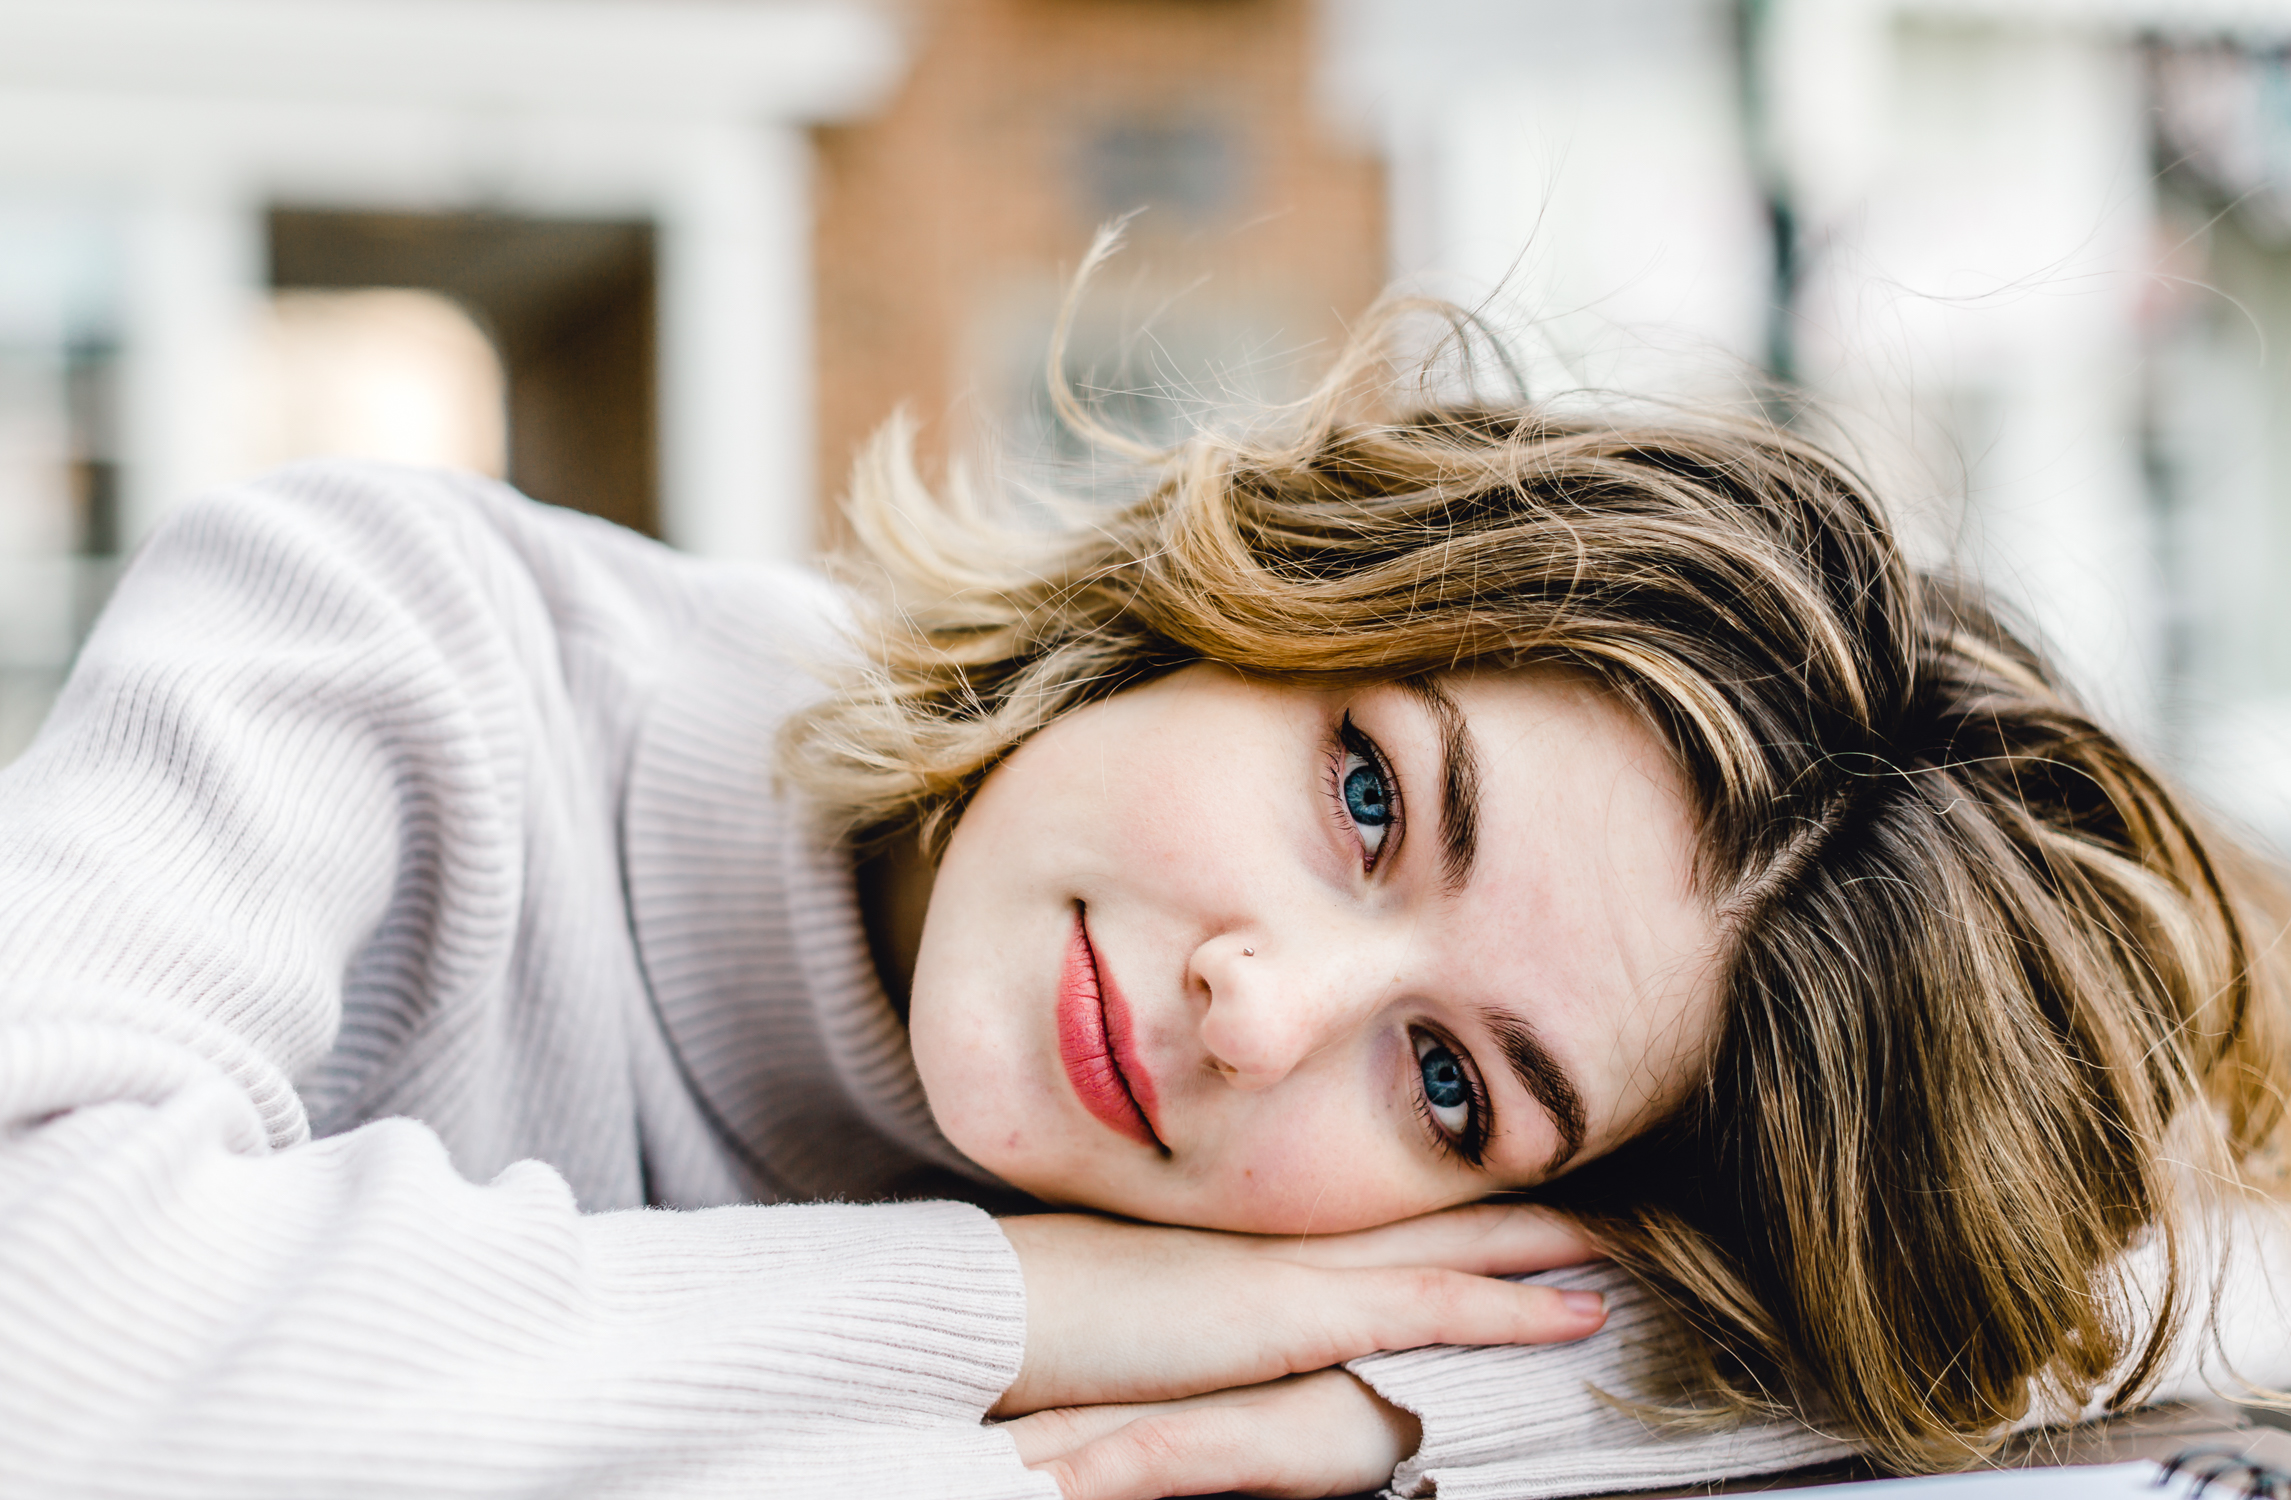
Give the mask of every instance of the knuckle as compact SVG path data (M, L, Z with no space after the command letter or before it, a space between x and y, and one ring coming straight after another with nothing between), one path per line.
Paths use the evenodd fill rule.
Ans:
M1413 1307L1429 1313L1444 1315L1456 1310L1462 1289L1461 1280L1455 1273L1435 1268L1413 1268L1405 1273L1406 1281L1401 1291Z
M1158 1473L1177 1466L1195 1451L1194 1437L1200 1424L1180 1417L1157 1416L1139 1419L1124 1430L1142 1465L1151 1473Z
M1081 1436L1084 1411L1077 1407L1060 1407L1037 1412L1024 1420L1037 1424L1051 1440L1070 1444Z
M1158 1431L1148 1436L1160 1445L1161 1469L1172 1479L1200 1481L1212 1474L1223 1488L1247 1487L1249 1476L1237 1467L1251 1460L1253 1445L1248 1439L1251 1430L1241 1413L1218 1406L1177 1415L1156 1423Z
M1421 1269L1410 1271L1404 1293L1408 1312L1400 1321L1409 1342L1468 1342L1475 1313L1479 1311L1483 1279L1461 1273L1437 1269Z
M1128 1493L1157 1477L1146 1453L1137 1447L1132 1424L1107 1438L1081 1447L1057 1459L1053 1471L1065 1500L1091 1500Z
M1048 1475L1057 1486L1063 1500L1084 1500L1091 1492L1084 1488L1082 1479L1074 1464L1064 1457L1048 1460L1035 1467L1036 1471Z

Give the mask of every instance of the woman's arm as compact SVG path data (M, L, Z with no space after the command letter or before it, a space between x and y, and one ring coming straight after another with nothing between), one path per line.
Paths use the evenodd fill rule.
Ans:
M1444 1500L1502 1496L1507 1500L1677 1485L1794 1468L1848 1456L1851 1445L1799 1424L1753 1422L1713 1432L1669 1427L1632 1412L1634 1402L1656 1407L1675 1401L1682 1364L1675 1331L1649 1297L1611 1266L1550 1272L1538 1281L1601 1289L1611 1310L1601 1335L1577 1345L1534 1349L1422 1349L1355 1360L1349 1368L1384 1398L1416 1414L1422 1425L1422 1443L1392 1476L1391 1487L1399 1497L1439 1496Z
M1604 1293L1608 1320L1600 1333L1576 1343L1487 1347L1430 1347L1367 1356L1330 1370L1194 1399L1045 1413L1013 1425L1026 1461L1057 1477L1067 1500L1126 1500L1232 1489L1267 1495L1316 1496L1390 1487L1398 1496L1537 1497L1637 1489L1788 1469L1848 1455L1850 1446L1795 1424L1754 1423L1722 1432L1666 1430L1637 1416L1624 1403L1664 1401L1677 1353L1648 1299L1612 1268L1590 1265L1530 1278L1545 1287Z
M1066 1500L1140 1500L1167 1493L1233 1488L1274 1495L1324 1495L1389 1485L1396 1496L1517 1500L1697 1483L1827 1462L1852 1454L1852 1444L1798 1424L1753 1421L1706 1431L1641 1419L1630 1406L1660 1407L1673 1400L1685 1366L1674 1333L1649 1298L1612 1267L1585 1266L1533 1277L1541 1284L1603 1291L1609 1311L1605 1329L1582 1342L1535 1347L1425 1348L1366 1356L1335 1371L1187 1400L1048 1413L1015 1425L1026 1460L1059 1477ZM2246 1399L2291 1388L2291 1218L2282 1204L2255 1199L2216 1206L2188 1247L2191 1320L2144 1401ZM2134 1304L2153 1307L2161 1282L2161 1258L2150 1244L2126 1262ZM2111 1407L2103 1398L2075 1411L2037 1402L2018 1425L2031 1427L2105 1415Z
M1087 1215L1045 1215L1005 1221L1023 1267L1029 1312L1025 1353L1020 1373L995 1408L998 1415L1191 1397L1322 1370L1377 1350L1445 1344L1507 1344L1581 1338L1601 1326L1605 1305L1596 1292L1516 1284L1500 1276L1578 1262L1597 1252L1569 1222L1542 1209L1469 1206L1352 1234L1307 1238L1246 1236L1139 1224Z
M1052 1492L980 1418L1017 1373L1025 1324L1019 1264L991 1219L956 1204L583 1213L565 1174L537 1162L486 1159L541 1102L519 1060L545 1054L569 1077L589 1046L608 1059L631 1015L579 1004L580 965L613 963L617 878L584 865L584 838L611 843L565 643L570 629L674 630L671 587L616 589L602 564L549 599L535 579L537 547L560 572L585 566L570 529L478 484L392 471L311 470L195 504L169 523L135 563L39 741L0 781L0 1490L41 1495L650 1494L833 1492L1041 1497ZM420 1104L420 1113L313 1140L307 1102L357 1088L372 1115ZM532 921L571 924L546 984L520 985ZM594 881L611 902L529 900L542 879ZM636 1132L626 1091L567 1106L620 1114L606 1147ZM601 1195L636 1168L600 1159L574 1164Z

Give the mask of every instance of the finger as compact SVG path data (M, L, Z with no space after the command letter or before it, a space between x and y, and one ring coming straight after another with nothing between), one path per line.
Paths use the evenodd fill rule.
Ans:
M1233 1316L1255 1318L1242 1352L1222 1362L1221 1377L1239 1384L1263 1383L1288 1375L1325 1370L1371 1353L1441 1345L1504 1345L1566 1342L1596 1333L1606 1319L1605 1301L1598 1293L1521 1284L1460 1272L1421 1267L1326 1271L1294 1267L1295 1286L1248 1310L1232 1309ZM1152 1394L1172 1398L1189 1392L1172 1387Z
M1382 1486L1415 1443L1412 1420L1389 1421L1368 1413L1357 1393L1328 1384L1327 1377L1305 1377L1163 1408L1151 1408L1108 1434L1036 1467L1054 1476L1066 1500L1153 1500L1160 1496L1241 1491L1266 1496L1313 1497L1354 1494Z
M1023 1465L1036 1468L1115 1431L1155 1407L1136 1404L1109 1404L1105 1405L1051 1408L999 1424L999 1429L1012 1437Z
M1573 1219L1537 1205L1481 1203L1442 1211L1367 1230L1329 1236L1264 1241L1264 1252L1305 1264L1328 1267L1431 1266L1482 1275L1529 1273L1603 1258L1603 1251Z
M1431 1267L1327 1272L1342 1285L1315 1305L1330 1342L1317 1349L1300 1340L1288 1346L1293 1370L1321 1369L1373 1352L1444 1344L1477 1345L1535 1344L1571 1341L1594 1333L1605 1323L1605 1300L1599 1293L1520 1284Z
M1267 1266L1274 1275L1234 1298L1217 1297L1214 1322L1238 1339L1218 1360L1187 1378L1177 1366L1166 1383L1139 1382L1111 1400L1167 1400L1225 1387L1254 1385L1331 1368L1367 1354L1437 1345L1504 1345L1566 1342L1591 1335L1605 1323L1605 1302L1600 1293L1516 1283L1474 1274L1427 1267L1327 1270L1297 1266Z
M1140 1417L1107 1436L1033 1467L1052 1476L1065 1500L1157 1500L1163 1496L1260 1489L1242 1471L1259 1463L1247 1450L1244 1426L1225 1412L1171 1412Z
M1017 1418L1043 1409L1165 1400L1244 1386L1333 1366L1372 1352L1442 1343L1495 1344L1563 1341L1594 1333L1605 1319L1601 1299L1439 1267L1322 1268L1271 1255L1237 1237L1048 1215L1004 1224L1019 1257L1027 1295L1027 1345L1018 1376L995 1404L994 1415ZM1480 1246L1468 1252L1447 1247L1468 1264L1512 1264L1509 1216L1533 1225L1535 1213L1500 1209L1414 1230Z

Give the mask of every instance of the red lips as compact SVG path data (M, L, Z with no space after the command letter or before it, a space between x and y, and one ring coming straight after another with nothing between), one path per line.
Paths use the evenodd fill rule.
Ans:
M1137 1055L1128 1010L1118 990L1102 971L1078 910L1059 985L1057 1013L1061 1060L1075 1092L1088 1111L1108 1127L1138 1143L1165 1149L1148 1118L1155 1102L1151 1080Z

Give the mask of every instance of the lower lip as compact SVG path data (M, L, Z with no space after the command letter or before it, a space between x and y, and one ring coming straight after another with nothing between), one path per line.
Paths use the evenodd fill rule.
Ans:
M1162 1144L1146 1117L1153 1100L1150 1080L1136 1060L1126 1005L1116 989L1104 979L1078 912L1059 984L1057 1013L1061 1059L1070 1082L1087 1111L1110 1128L1139 1143L1159 1148Z

